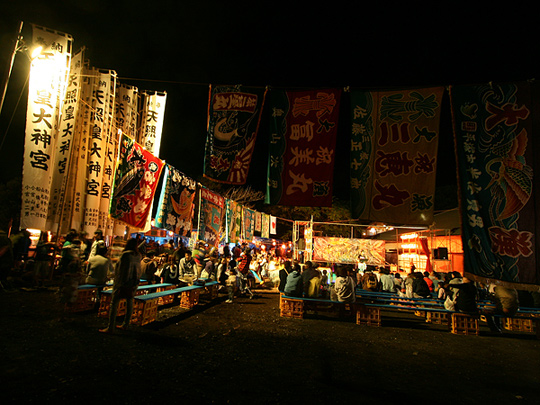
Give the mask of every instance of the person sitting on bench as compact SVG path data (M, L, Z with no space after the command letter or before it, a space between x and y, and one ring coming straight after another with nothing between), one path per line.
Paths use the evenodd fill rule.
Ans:
M293 267L293 271L287 276L286 284L284 290L284 294L288 296L295 297L303 297L303 281L302 276L300 270L301 270L299 264L295 263Z
M352 303L356 301L355 296L355 285L353 280L348 274L346 267L341 266L336 269L336 279L334 287L330 289L330 298L332 301L336 301L348 303Z

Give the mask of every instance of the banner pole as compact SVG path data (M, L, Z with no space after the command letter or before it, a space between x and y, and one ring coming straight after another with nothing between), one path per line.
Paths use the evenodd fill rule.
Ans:
M3 89L2 96L0 100L0 115L2 110L3 105L7 91L9 81L13 67L16 54L19 49L19 45L21 41L21 35L23 27L23 21L20 21L18 30L16 36L14 40L13 50L11 56L8 69L6 69L3 80Z

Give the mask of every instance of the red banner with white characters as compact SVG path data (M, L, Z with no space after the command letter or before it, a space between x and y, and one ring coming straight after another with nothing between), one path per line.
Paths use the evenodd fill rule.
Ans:
M332 206L332 186L336 139L338 124L341 89L325 89L321 90L298 92L272 91L270 97L272 111L268 181L266 202L272 204L300 206Z

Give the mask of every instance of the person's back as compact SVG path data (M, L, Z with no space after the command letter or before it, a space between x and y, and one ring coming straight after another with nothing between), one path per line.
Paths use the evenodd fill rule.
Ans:
M315 276L308 281L308 283L307 294L306 292L307 297L317 298L320 294L321 278L320 276Z
M246 250L243 255L242 255L238 264L238 271L244 275L245 276L247 275L250 269L250 265L251 263L252 257L247 249Z
M374 273L370 271L366 271L364 275L361 280L362 282L362 287L364 290L373 291L377 291L380 289L378 288L379 284L377 278L377 277Z
M476 301L477 295L477 290L473 283L468 279L466 277L462 278L462 283L452 283L451 287L458 290L456 294L454 299L455 305L455 310L462 312L471 313L476 313L478 309Z
M292 271L292 265L290 261L286 261L283 268L279 270L278 274L280 282L279 281L278 291L283 292L284 292L285 287L287 282L287 278L288 276Z
M155 277L155 273L157 269L157 264L154 258L154 251L150 251L141 261L141 268L142 272L141 279L146 280L150 282L154 282Z
M519 303L517 290L513 288L508 288L501 286L494 286L494 299L496 307L498 313L503 314L508 316L512 316L518 311L519 307Z
M432 279L431 279L429 274L426 270L423 275L424 276L423 278L428 287L431 293L432 292L434 291L434 283Z
M412 286L413 297L420 298L428 298L431 294L431 292L428 285L424 279L423 275L420 273L414 273L413 281Z
M303 280L301 275L298 270L294 270L288 275L286 280L286 284L284 288L284 294L290 296L298 297L302 297L303 293Z
M393 277L389 274L385 273L382 273L380 277L381 290L384 292L395 292L396 289Z
M106 284L108 277L113 271L112 264L109 258L105 257L102 254L98 253L91 258L90 258L88 262L87 269L88 274L85 282L89 284L102 285Z
M313 265L311 261L307 261L305 265L306 266L303 272L302 273L302 277L304 288L304 295L308 295L309 292L310 282L313 278L315 278L319 276L319 272L317 270L313 268Z
M331 300L349 303L355 302L355 288L353 279L347 275L346 270L339 268L336 272L337 275L335 283L330 296Z
M174 284L178 284L179 282L179 278L178 267L179 266L174 263L167 263L166 265L165 263L161 276L164 283Z

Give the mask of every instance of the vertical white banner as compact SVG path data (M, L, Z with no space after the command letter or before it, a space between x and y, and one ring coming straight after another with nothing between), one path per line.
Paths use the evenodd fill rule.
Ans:
M159 156L163 124L165 111L166 97L166 93L160 93L156 92L144 91L142 97L143 108L141 114L140 132L139 137L141 140L140 144L148 151L158 158ZM147 219L146 225L143 231L146 232L151 230L151 224L153 209L153 202L150 210L150 214Z
M82 229L84 218L84 209L85 199L88 152L88 147L92 125L92 96L94 92L94 84L98 79L98 73L96 69L84 65L83 72L81 94L81 102L79 114L77 121L76 141L74 145L74 155L70 167L69 185L67 193L72 201L72 205L70 210L65 209L66 216L71 215L67 218L63 217L61 231L63 235L71 228L78 229Z
M81 51L74 55L71 61L71 65L68 83L61 112L54 164L49 206L46 227L54 232L57 232L61 212L66 205L66 186L70 163L75 140L76 124L79 108L81 84L81 79L83 59L83 52ZM71 200L67 203L71 207Z
M69 73L71 53L72 39L70 35L33 25L33 47L42 46L41 54L32 60L30 71L26 129L23 163L22 200L20 227L48 230L46 226L54 162L54 158L58 128L58 119Z
M108 137L110 133L112 121L112 109L114 105L114 94L116 74L114 71L105 71L97 70L98 77L94 85L94 91L92 99L91 123L91 130L88 145L87 180L86 182L83 230L92 235L99 227L101 221L103 224L103 216L101 209L101 198L103 183L104 170L108 144ZM111 95L111 88L113 92Z
M147 151L151 152L154 156L159 157L166 102L166 93L149 92L145 90L142 101L144 107L141 113L140 134L140 143Z
M139 94L138 88L117 82L116 96L115 101L116 108L115 109L115 119L117 128L130 137L136 140L138 106Z
M108 98L108 104L105 113L106 125L105 123L104 141L106 150L103 165L103 170L100 207L99 214L99 225L105 236L112 236L113 224L113 219L109 217L109 208L114 179L114 173L116 162L117 144L116 140L118 136L118 132L114 116L115 108L116 86L116 72L111 72L109 85Z

